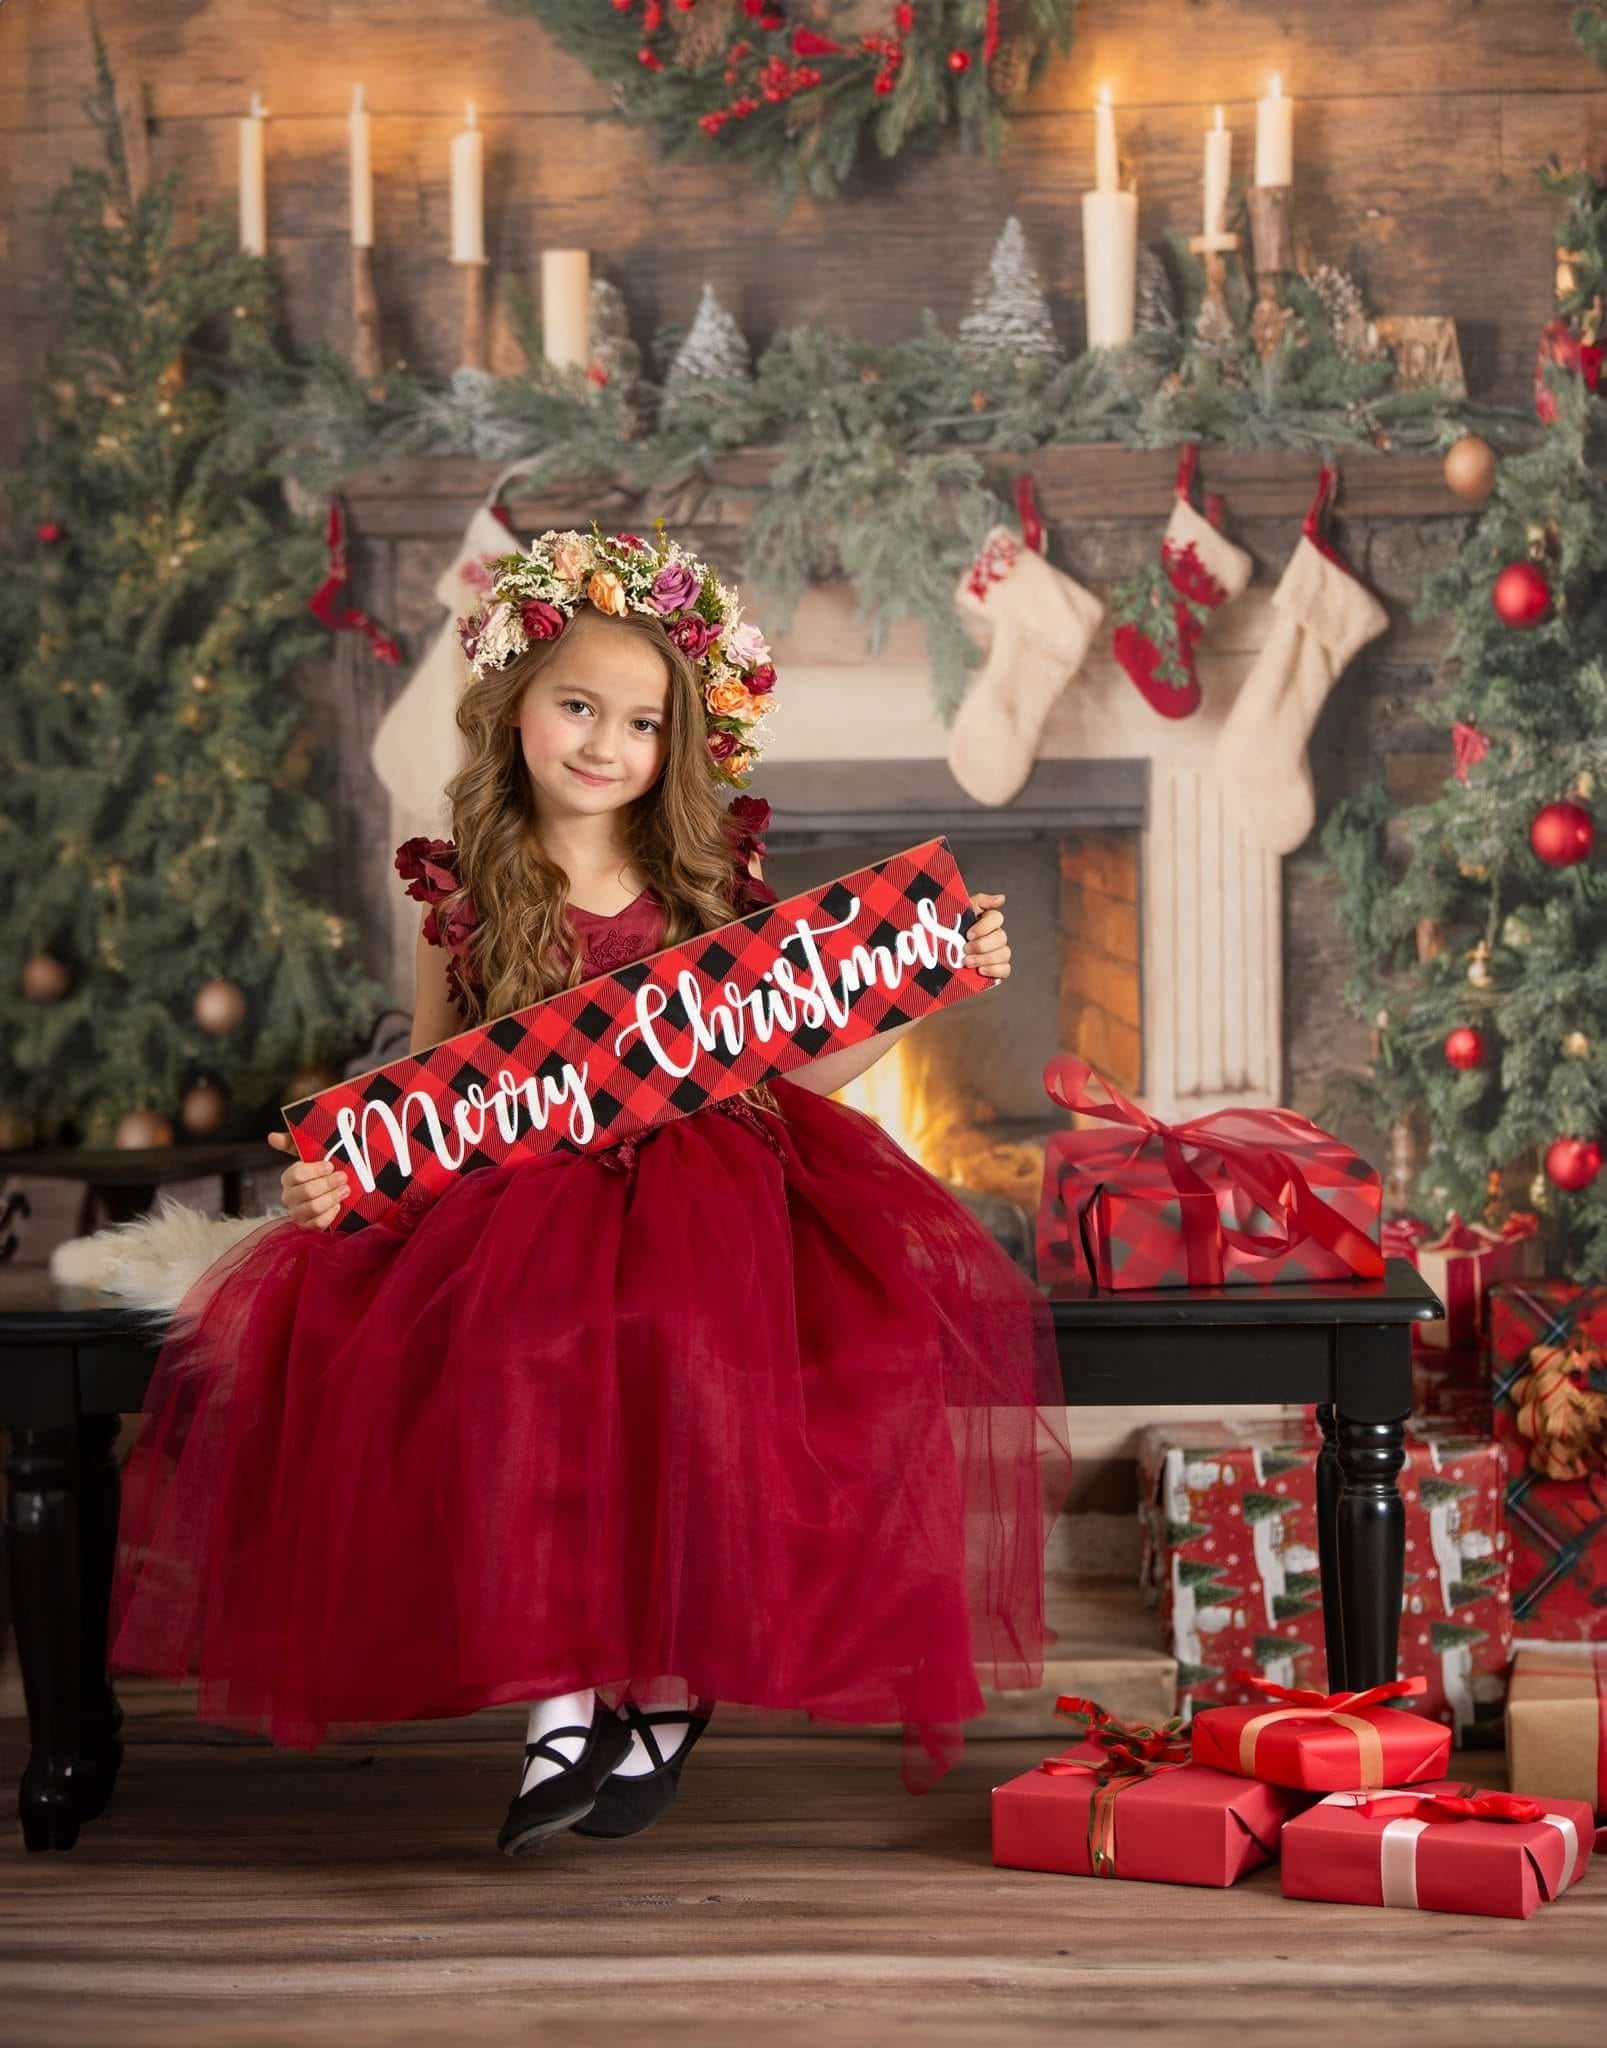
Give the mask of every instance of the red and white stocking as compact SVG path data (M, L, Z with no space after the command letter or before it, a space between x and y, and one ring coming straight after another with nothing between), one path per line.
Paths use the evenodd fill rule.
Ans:
M961 616L983 622L991 631L991 645L984 665L973 681L951 727L948 761L956 782L979 803L1002 806L1018 792L1031 774L1045 722L1056 700L1082 665L1105 613L1101 601L1043 559L1046 542L1029 475L1017 478L1016 501L1024 536L995 525L955 589L954 604Z
M1389 615L1322 532L1322 514L1336 479L1333 469L1324 467L1297 546L1272 597L1274 624L1219 734L1217 765L1226 791L1236 800L1248 830L1273 852L1288 853L1302 843L1316 819L1315 789L1306 750L1318 716L1337 679L1362 648L1386 630Z
M1201 703L1201 690L1194 657L1209 615L1243 590L1252 576L1253 559L1220 533L1221 498L1207 496L1205 517L1195 510L1190 498L1198 457L1197 446L1189 443L1180 454L1174 504L1157 560L1111 590L1111 607L1118 622L1113 638L1113 653L1147 702L1163 716L1177 720L1191 715Z

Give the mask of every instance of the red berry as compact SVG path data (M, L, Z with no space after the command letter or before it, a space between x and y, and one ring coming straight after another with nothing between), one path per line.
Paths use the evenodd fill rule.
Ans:
M914 26L914 9L908 0L902 0L896 8L894 17L896 25L901 32L908 33Z
M1476 1029L1464 1026L1453 1030L1444 1041L1443 1052L1448 1064L1459 1071L1472 1071L1483 1065L1487 1049L1483 1035Z
M62 537L62 527L54 521L43 521L36 526L36 536L39 541L46 544L53 544Z
M638 50L638 59L644 67L660 72L663 68L662 62L650 48L644 46Z
M894 90L895 80L890 72L884 71L877 74L873 82L873 91L880 96L886 96Z
M949 51L946 59L949 70L956 74L962 74L970 68L971 59L968 53L962 49L955 48Z

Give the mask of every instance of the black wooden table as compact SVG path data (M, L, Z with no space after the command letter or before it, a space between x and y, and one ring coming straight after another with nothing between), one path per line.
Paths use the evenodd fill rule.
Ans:
M1410 1325L1440 1315L1440 1304L1405 1262L1391 1261L1384 1281L1353 1285L1105 1295L1050 1293L1069 1405L1268 1407L1290 1402L1317 1402L1324 1436L1318 1471L1319 1534L1330 1686L1358 1688L1394 1677L1403 1579L1404 1523L1397 1483L1411 1398ZM59 1290L42 1270L0 1270L0 1424L10 1428L6 1519L16 1628L32 1748L19 1791L19 1815L29 1849L68 1849L111 1797L121 1759L121 1713L107 1675L107 1626L120 1490L113 1452L120 1414L139 1410L160 1343L160 1326L140 1323L107 1297Z

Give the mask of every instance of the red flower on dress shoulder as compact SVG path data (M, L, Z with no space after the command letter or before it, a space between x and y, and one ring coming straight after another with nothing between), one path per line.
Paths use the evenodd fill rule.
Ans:
M733 829L736 845L744 860L755 851L763 860L767 851L763 836L771 822L771 807L766 800L743 795L735 797L727 807L726 815Z
M462 1008L467 1006L462 992L465 985L478 987L478 980L466 955L470 939L479 922L476 908L468 894L458 894L462 887L455 846L453 841L415 837L396 850L395 866L407 884L407 897L429 906L422 928L427 942L444 947L451 955L447 975L449 990Z

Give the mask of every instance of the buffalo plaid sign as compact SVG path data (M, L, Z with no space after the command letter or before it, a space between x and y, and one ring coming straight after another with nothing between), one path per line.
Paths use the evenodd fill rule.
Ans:
M334 1160L345 1166L354 1191L333 1226L348 1233L433 1200L463 1172L553 1150L594 1152L991 987L994 981L962 965L971 899L945 839L938 838L670 948L287 1106L282 1112L301 1158Z

